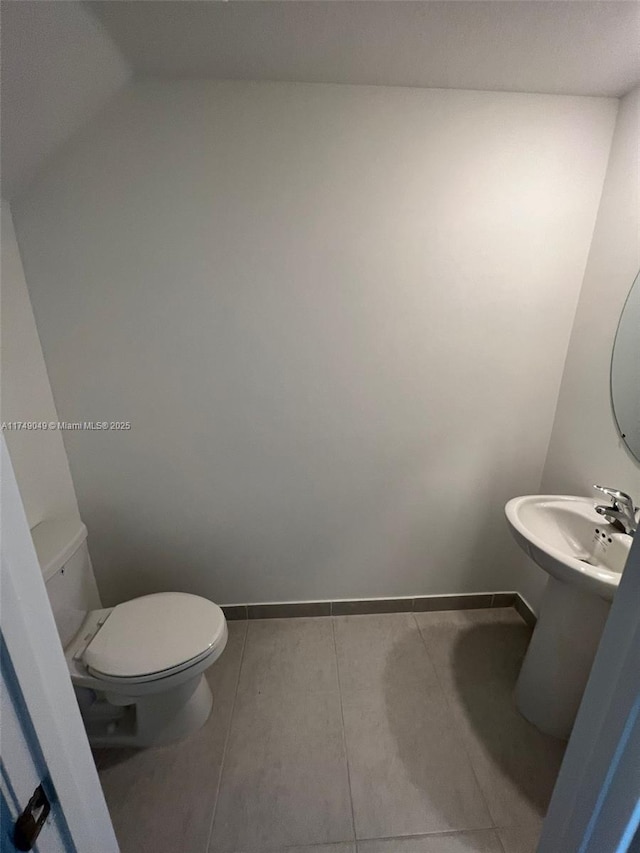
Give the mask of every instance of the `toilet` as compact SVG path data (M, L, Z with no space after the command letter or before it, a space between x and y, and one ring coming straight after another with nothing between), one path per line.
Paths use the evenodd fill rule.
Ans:
M225 616L218 605L200 596L177 592L162 592L139 597L108 608L102 608L88 551L86 526L75 516L46 520L35 526L31 531L71 678L90 743L97 747L145 747L165 744L179 739L198 729L207 721L214 698L204 673L224 651L228 636Z

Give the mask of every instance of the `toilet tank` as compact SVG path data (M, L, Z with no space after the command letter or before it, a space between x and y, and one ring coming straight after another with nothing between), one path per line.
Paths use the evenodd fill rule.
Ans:
M87 546L87 528L77 515L44 520L30 530L44 578L49 599L58 631L63 647L67 645L79 629L88 611L101 608L101 604Z

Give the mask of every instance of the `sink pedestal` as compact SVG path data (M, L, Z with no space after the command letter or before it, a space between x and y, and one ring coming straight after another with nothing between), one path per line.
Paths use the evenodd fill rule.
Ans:
M610 602L550 576L540 608L540 614L516 685L516 704L521 713L541 731L559 738L568 739L577 713L610 607Z

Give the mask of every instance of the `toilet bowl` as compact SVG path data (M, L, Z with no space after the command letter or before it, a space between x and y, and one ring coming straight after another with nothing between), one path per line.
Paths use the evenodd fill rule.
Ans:
M198 729L206 722L212 708L213 696L204 672L223 653L228 637L226 621L221 608L206 598L186 593L168 592L145 595L108 608L101 607L86 543L87 528L76 518L46 520L32 529L32 536L40 562L72 682L90 743L96 747L127 746L144 747L172 742Z
M180 738L203 725L211 712L213 697L203 672L221 655L227 642L228 632L224 615L218 606L202 597L181 593L158 593L134 599L112 608L90 611L77 634L65 649L65 655L76 691L90 742L96 746L118 745L143 746L164 744Z

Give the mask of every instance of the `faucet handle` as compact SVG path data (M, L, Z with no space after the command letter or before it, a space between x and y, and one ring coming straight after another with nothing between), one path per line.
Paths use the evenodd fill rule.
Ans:
M619 506L617 505L625 506L634 513L635 510L633 500L628 494L616 489L598 485L594 485L594 489L598 490L612 499L614 506Z

